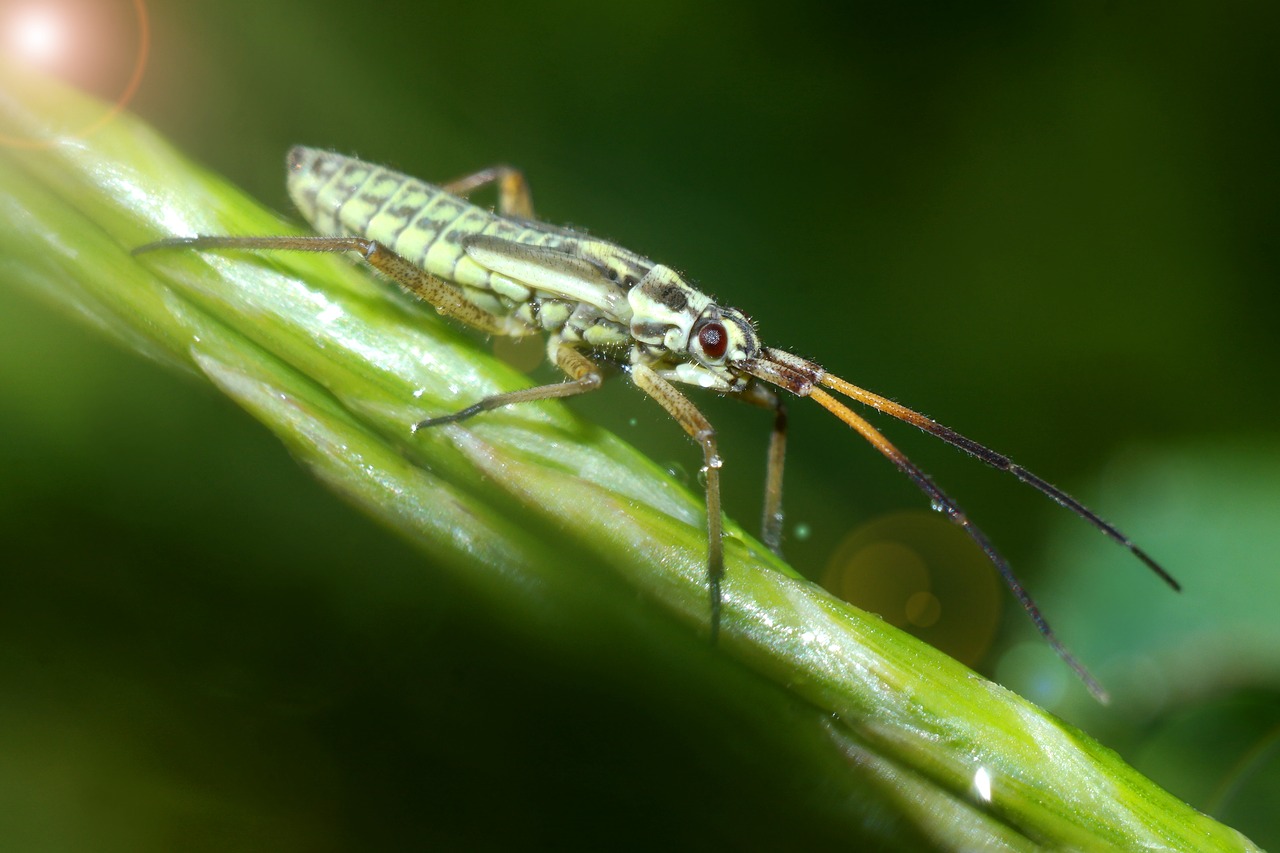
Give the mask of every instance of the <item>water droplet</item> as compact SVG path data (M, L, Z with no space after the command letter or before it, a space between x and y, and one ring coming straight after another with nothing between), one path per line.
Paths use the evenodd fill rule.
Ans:
M707 463L709 468L720 469L723 465L723 459L717 454L713 454Z
M974 787L980 799L986 802L990 802L992 797L990 775L985 767L979 767L975 773L973 779Z
M812 534L812 529L809 524L802 522L793 526L792 533L794 539L798 541L805 541L809 539ZM778 517L781 518L781 512Z

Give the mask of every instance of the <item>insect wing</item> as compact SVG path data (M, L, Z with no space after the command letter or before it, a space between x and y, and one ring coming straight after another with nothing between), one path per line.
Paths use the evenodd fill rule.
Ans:
M477 235L465 240L464 249L468 257L482 267L540 292L568 300L592 305L611 318L623 321L629 318L631 312L624 289L609 279L597 265L578 256L554 249L518 243L489 235Z

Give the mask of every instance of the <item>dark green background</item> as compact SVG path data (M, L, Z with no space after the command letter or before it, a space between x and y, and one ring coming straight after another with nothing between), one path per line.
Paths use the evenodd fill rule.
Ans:
M686 271L700 286L755 316L766 339L926 412L1027 464L1112 517L1187 583L1183 613L1207 613L1206 591L1232 591L1194 638L1146 617L1168 593L1088 529L1017 484L906 428L888 432L967 507L1040 593L1046 612L1085 614L1058 627L1091 664L1172 635L1187 648L1257 649L1256 627L1280 594L1267 497L1280 485L1277 182L1280 15L1273 4L815 4L375 4L225 1L215 4L151 3L152 61L133 108L196 158L285 212L282 155L295 142L338 149L439 181L500 161L525 169L542 216L584 227ZM210 849L386 849L432 842L545 845L675 837L708 844L811 847L849 838L780 756L759 753L687 684L630 666L625 635L568 663L505 631L466 591L319 489L262 429L213 393L119 351L25 295L0 287L0 685L1 841L9 849L165 849L195 837ZM1272 847L1280 831L1266 799L1278 789L1276 655L1262 652L1258 664L1224 675L1220 657L1164 659L1166 695L1105 711L1062 705L1164 785ZM812 531L787 542L791 562L816 579L842 539L868 520L923 503L911 485L816 406L795 404L788 486L789 517ZM726 511L750 527L758 511L767 416L722 400L704 407L724 434ZM622 383L574 406L656 457L692 472L697 454L662 413ZM128 58L78 77L110 97ZM1095 581L1050 539L1117 566ZM1030 634L1006 596L1009 612L998 651Z

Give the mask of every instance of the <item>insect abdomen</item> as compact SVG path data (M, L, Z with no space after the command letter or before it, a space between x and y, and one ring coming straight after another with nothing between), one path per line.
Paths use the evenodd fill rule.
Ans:
M457 283L482 287L487 284L483 271L471 264L459 264L463 257L462 239L485 230L497 217L432 185L391 170L342 155L313 148L296 147L290 151L288 189L295 204L318 234L366 237L377 241L427 271Z

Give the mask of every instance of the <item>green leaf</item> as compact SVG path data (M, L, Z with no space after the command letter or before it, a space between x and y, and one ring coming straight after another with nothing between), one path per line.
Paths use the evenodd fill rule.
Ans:
M1280 681L1280 628L1274 612L1280 585L1274 555L1280 551L1280 496L1274 487L1280 476L1280 448L1268 443L1236 440L1163 448L1128 454L1111 466L1093 492L1104 495L1103 503L1134 508L1131 524L1159 541L1186 593L1170 596L1149 578L1125 565L1124 554L1088 531L1063 526L1051 543L1049 562L1058 570L1048 572L1043 584L1070 635L1080 637L1079 651L1097 664L1105 680L1120 686L1114 698L1125 713L1141 718L1181 701L1240 686L1274 689ZM1137 611L1124 602L1146 601Z
M602 614L650 637L656 667L673 651L704 663L718 685L747 674L735 697L759 729L779 729L794 748L794 764L780 771L843 791L865 823L862 834L906 848L1101 848L1252 849L1245 838L1179 802L1083 734L911 637L806 582L731 523L726 532L725 617L720 645L706 649L705 539L702 501L633 449L552 403L521 406L412 436L407 426L426 413L448 412L496 391L523 387L530 381L487 355L475 341L341 259L316 256L171 253L130 256L131 247L172 235L281 233L291 228L217 178L194 167L139 121L123 115L87 139L58 135L49 128L84 126L105 107L31 75L5 78L0 91L0 132L48 144L0 149L0 267L6 281L23 285L154 359L206 378L266 425L334 491L429 552L509 617L566 644L582 620Z

